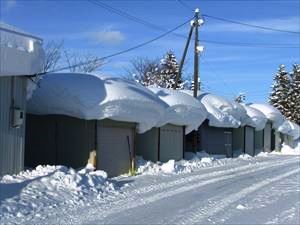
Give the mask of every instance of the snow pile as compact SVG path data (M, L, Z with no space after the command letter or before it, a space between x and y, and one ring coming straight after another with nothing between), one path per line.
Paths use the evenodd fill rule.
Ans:
M243 106L245 109L248 116L248 120L246 121L246 125L247 125L251 126L255 128L255 130L260 131L258 130L263 130L266 124L268 119L267 118L262 112L256 109L246 105L243 105Z
M6 175L0 178L0 192L1 190L0 200L2 203L0 207L0 211L4 217L19 217L26 216L29 212L36 211L47 208L58 208L64 205L71 207L84 204L84 199L93 196L96 198L100 198L107 193L115 191L114 185L106 180L108 175L103 171L93 171L93 168L89 166L79 171L62 166L50 166L37 166L34 170L21 172L19 175Z
M57 74L46 74L40 82L39 88L36 89L32 97L28 102L28 113L44 115L51 114L61 114L88 120L95 119L99 120L107 118L119 121L130 122L137 122L137 132L142 133L150 129L155 126L160 126L161 119L164 115L165 111L168 106L156 96L153 92L134 82L114 77L110 77L98 76L90 74L70 73Z
M298 142L295 146L294 148L286 144L282 144L281 152L279 153L286 155L300 155L300 142Z
M190 173L200 168L209 167L220 166L228 163L233 159L229 159L224 156L213 155L209 155L204 152L198 152L197 154L189 153L186 154L186 158L189 160L179 160L181 161L170 160L166 163L158 162L154 163L154 162L144 160L141 156L137 158L137 173L140 174L146 175L173 174Z
M284 122L284 118L282 114L281 114L279 110L272 106L268 104L250 104L250 107L254 108L262 112L267 118L269 120L272 122L272 127L276 129Z
M300 137L300 129L299 125L298 125L295 123L291 121L287 120L286 120L279 126L278 131L284 134L286 134L292 137L294 141Z
M246 113L246 111L241 107L237 107L237 105L219 96L214 95L209 93L203 93L205 94L201 94L198 98L205 107L209 114L208 117L210 126L219 127L229 127L236 128L240 126L242 124L241 119L245 117Z
M185 93L174 90L150 87L152 88L148 88L153 92L162 100L169 106L167 110L167 114L171 116L167 116L168 120L166 122L176 125L182 126L186 126L185 130L186 134L190 133L193 130L197 130L199 126L203 123L207 116L207 112L204 106L196 99Z
M25 33L19 29L12 26L4 23L0 23L0 59L0 76L19 75L33 75L38 73L42 71L44 63L45 55L44 51L42 47L42 40L27 33Z

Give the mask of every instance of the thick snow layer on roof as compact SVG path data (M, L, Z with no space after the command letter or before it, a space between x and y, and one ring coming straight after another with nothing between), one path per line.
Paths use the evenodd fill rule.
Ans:
M201 102L189 95L185 93L175 90L156 88L150 87L152 88L148 88L153 92L162 100L168 105L166 120L167 122L175 125L186 126L185 130L186 134L190 133L193 130L197 130L198 128L203 122L207 117L207 112L205 108ZM175 116L174 114L175 111Z
M299 138L300 136L300 127L295 123L291 121L287 120L286 120L279 126L278 131L284 134L286 134L290 136L292 136L293 140L295 140Z
M0 61L0 76L10 76L14 75L18 76L25 75L32 75L41 72L44 64L44 60L45 56L42 46L42 40L19 29L4 23L0 23Z
M208 93L204 93L199 96L198 99L203 103L207 110L209 114L208 117L210 126L219 127L229 127L236 128L240 126L242 124L240 120L242 118L244 118L245 111L238 107L236 105L222 97L218 96Z
M107 118L119 121L132 122L137 122L137 132L142 133L150 129L155 126L159 126L160 119L164 114L167 105L157 97L154 93L135 82L128 81L120 78L99 76L89 74L69 73L65 73L57 74L46 74L33 94L32 98L28 102L28 112L34 114L61 114L88 120L95 119L101 120Z
M253 103L255 104L250 104L250 107L254 108L262 112L267 118L269 120L272 122L272 127L276 129L284 122L284 118L282 114L281 114L279 110L278 110L274 107L268 104L263 104Z
M267 118L262 112L256 109L246 105L243 105L243 106L246 110L248 117L248 121L247 119L246 125L248 125L254 127L255 127L256 130L263 130L266 124L268 119Z

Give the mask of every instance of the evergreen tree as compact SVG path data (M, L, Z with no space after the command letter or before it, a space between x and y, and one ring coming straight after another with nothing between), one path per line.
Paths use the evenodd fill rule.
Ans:
M179 71L179 65L177 61L176 57L172 51L171 50L166 53L165 57L161 60L160 65L160 72L158 80L159 80L159 86L162 87L171 89L174 88L176 80L176 76L178 75ZM184 89L185 83L180 77L178 81L176 89Z
M288 119L295 122L300 125L300 69L299 65L295 64L294 66L293 64L293 71L291 74L291 82L290 87L289 98L288 98L290 114L289 113Z
M279 69L275 77L274 78L274 82L272 86L272 91L269 97L269 103L279 110L286 118L290 117L291 112L289 108L289 101L288 99L290 91L290 80L288 72L286 72L285 67L284 65L280 65Z

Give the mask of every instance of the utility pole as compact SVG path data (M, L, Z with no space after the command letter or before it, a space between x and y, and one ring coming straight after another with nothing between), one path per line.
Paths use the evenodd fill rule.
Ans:
M203 47L199 47L199 40L198 27L203 24L203 20L199 18L199 11L198 7L195 11L194 20L191 21L191 26L186 44L184 50L182 59L181 59L178 73L176 77L175 84L173 88L174 89L176 89L178 84L179 78L181 77L182 69L187 52L189 46L193 31L195 28L195 32L194 53L194 84L193 97L197 98L198 93L199 81L198 83L199 73L199 53L203 51ZM193 140L192 147L194 152L198 151L197 150L198 138L198 133L197 131L193 131Z
M194 86L193 95L196 99L197 97L198 86L199 68L199 59L198 42L198 35L199 17L199 10L198 7L195 11L195 18L194 22L195 32L194 52Z

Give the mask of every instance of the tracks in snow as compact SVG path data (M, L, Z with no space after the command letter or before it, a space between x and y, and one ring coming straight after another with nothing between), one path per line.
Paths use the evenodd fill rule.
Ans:
M277 176L259 182L243 189L235 193L229 195L222 199L223 200L218 199L218 201L214 201L210 199L206 202L215 202L213 203L203 204L203 202L199 204L195 204L189 207L185 211L185 215L183 219L181 216L176 217L167 223L173 224L171 223L182 224L196 224L207 223L206 219L213 216L221 211L222 211L228 207L233 203L256 191L257 191L266 186L272 184L270 183L276 182L300 172L300 168L298 168L293 170Z
M242 167L227 171L219 171L215 173L209 174L194 175L184 178L159 185L154 185L157 187L145 188L130 192L130 195L124 204L124 200L115 203L116 207L110 206L109 210L103 211L99 208L96 210L97 214L95 213L87 218L95 218L96 221L102 220L105 218L114 214L118 214L123 211L147 205L155 202L161 200L177 195L211 184L235 178L238 176L243 176L270 168L286 165L290 163L295 163L298 159L293 159L291 160L284 160L286 161L279 160L275 163L274 161L263 163L247 165ZM239 195L232 196L232 200L228 201L230 202L237 198ZM147 193L150 195L145 197L142 195ZM136 191L138 192L137 199L135 195ZM252 192L257 189L256 187ZM248 191L253 189L247 189ZM246 191L244 195L248 193ZM99 211L102 211L99 215ZM268 185L264 182L263 184ZM178 220L173 222L178 222ZM98 220L96 218L100 218Z

